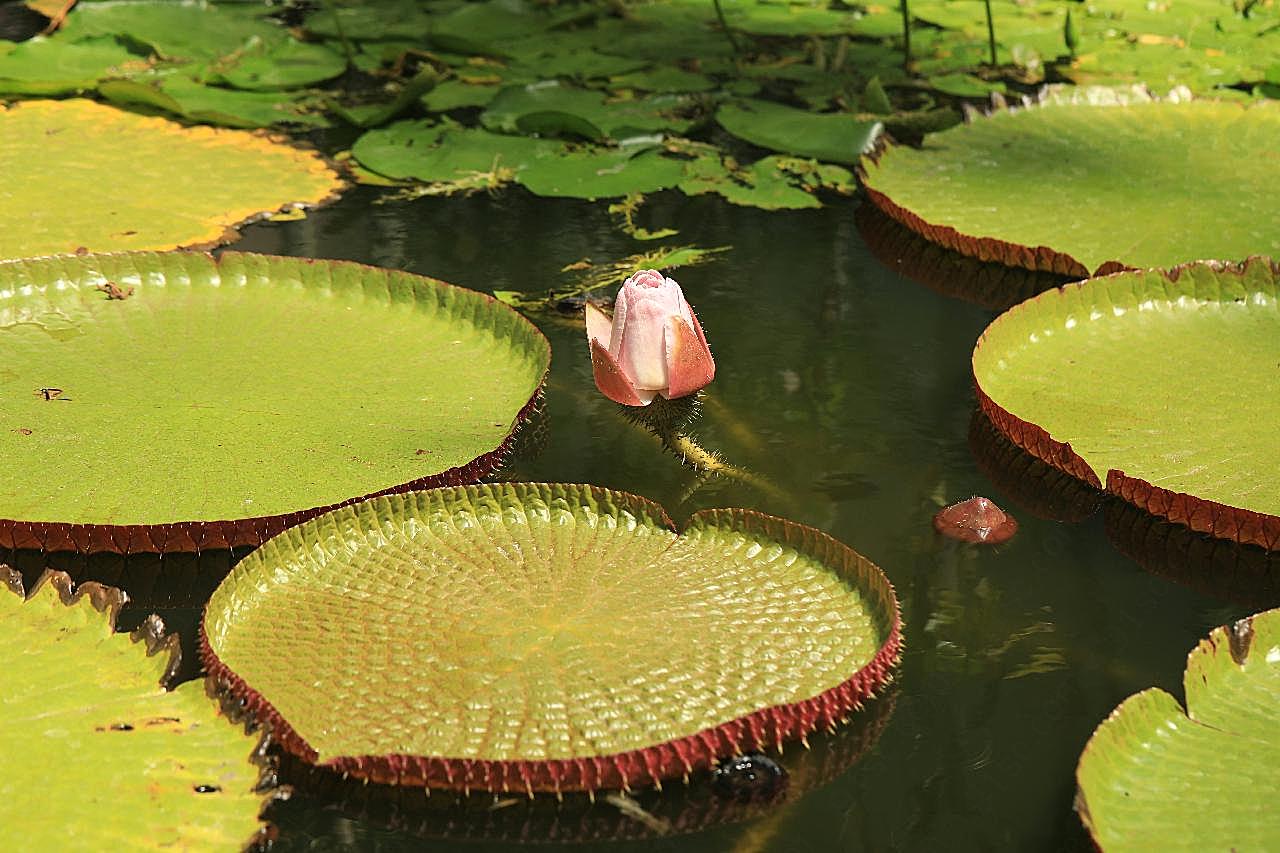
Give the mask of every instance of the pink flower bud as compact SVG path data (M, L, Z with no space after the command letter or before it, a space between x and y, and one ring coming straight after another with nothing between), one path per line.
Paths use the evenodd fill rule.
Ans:
M658 395L671 399L689 395L706 386L714 377L715 367L701 327L676 282L654 270L643 270L627 279L616 298L613 320L589 303L586 309L587 334L591 350L594 376L598 388L609 398L624 405L646 406Z

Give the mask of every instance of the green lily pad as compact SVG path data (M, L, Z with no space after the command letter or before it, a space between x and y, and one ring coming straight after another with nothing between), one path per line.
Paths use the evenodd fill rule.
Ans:
M305 28L311 35L325 38L367 41L403 40L418 44L431 29L432 12L417 0L363 0L359 4L352 3L330 2L319 5L305 19Z
M346 58L331 47L289 39L275 43L254 42L250 48L237 52L234 57L221 60L216 66L209 82L219 82L237 89L256 90L285 89L314 85L342 74L346 67Z
M76 4L55 38L72 41L105 37L122 37L145 46L166 60L210 60L225 58L231 61L242 52L256 50L259 46L280 44L290 38L287 30L261 17L260 11L246 4L177 3L166 0L104 0Z
M1082 753L1077 770L1077 810L1098 847L1110 851L1145 850L1261 850L1273 848L1280 835L1280 812L1275 807L1275 793L1280 783L1280 610L1270 610L1216 629L1189 654L1184 679L1186 710L1171 694L1154 687L1127 698L1095 732Z
M874 143L882 128L880 122L861 120L850 114L818 114L761 100L746 100L723 105L716 113L716 121L729 133L754 144L777 151L834 163L855 164L863 153Z
M481 107L487 105L504 87L499 84L482 84L470 83L464 80L455 79L442 82L424 95L421 100L426 109L433 112L443 112L464 107Z
M606 102L604 93L594 90L580 89L551 80L505 89L491 101L481 117L482 123L491 130L505 132L550 133L565 132L595 141L607 138L619 139L640 134L664 130L683 132L692 125L692 120L680 114L689 106L688 100L678 95L669 94L626 100Z
M10 51L0 56L0 94L37 95L61 95L82 93L93 89L99 80L108 76L123 74L131 65L145 68L147 64L144 58L134 54L113 39L96 39L78 43L43 37L38 37L18 44Z
M1202 262L1164 271L1126 272L1048 291L999 316L986 330L972 354L980 404L995 425L1032 454L1094 486L1102 487L1156 515L1217 537L1280 549L1280 447L1274 439L1275 375L1280 359L1280 266L1257 257L1242 265Z
M318 127L328 124L323 116L311 110L310 95L306 92L243 91L199 83L180 73L161 72L135 75L124 79L109 79L99 82L96 90L106 100L124 106L154 108L192 121L239 128L263 128L278 124Z
M408 120L367 132L353 144L352 154L364 167L389 178L418 180L430 183L451 183L463 187L494 188L510 182L536 162L564 154L569 149L560 141L492 133L484 130L434 123L428 120Z
M592 199L620 197L635 193L646 193L676 186L685 174L683 161L664 156L656 149L642 145L632 145L614 149L582 149L538 160L517 175L519 182L532 192L542 196Z
M1084 277L1095 271L1171 265L1198 259L1240 260L1257 253L1280 254L1280 197L1272 191L1272 160L1280 155L1280 104L1265 102L1249 106L1220 101L1154 101L1139 91L1120 98L1109 89L1052 97L1035 108L1001 111L932 136L921 150L894 145L863 162L868 195L882 210L937 243L984 260Z
M73 596L69 579L61 573L45 573L24 602L20 574L0 565L0 660L4 687L0 702L0 755L4 755L4 772L0 776L0 827L28 850L105 849L155 850L241 848L264 829L258 817L265 798L254 790L260 772L251 759L257 739L223 718L199 681L166 692L162 682L176 666L177 635L164 636L163 623L153 616L132 637L115 633L115 618L126 597L119 591L87 582Z
M770 155L744 168L731 168L719 156L703 156L687 164L679 188L690 196L714 191L733 204L769 210L816 208L822 205L814 191L830 187L850 195L854 191L853 174L840 167L775 155Z
M494 468L538 394L549 360L548 343L526 320L491 298L423 277L346 263L237 254L141 253L0 262L0 348L5 364L0 391L8 402L0 419L0 456L6 465L0 516L0 547L87 551L189 551L257 544L286 525L345 501L417 485L472 481Z
M845 546L808 527L742 510L700 511L679 536L659 506L634 496L592 487L555 484L502 484L393 495L346 507L284 532L240 563L211 597L202 625L202 657L212 676L270 725L288 751L310 762L376 781L467 789L568 791L653 783L706 767L719 755L773 746L838 722L889 678L901 645L894 590L879 569Z
M673 66L660 66L611 77L609 83L613 89L634 89L643 91L688 93L709 91L715 88L717 83L705 75L689 71ZM1279 68L1276 75L1280 75Z

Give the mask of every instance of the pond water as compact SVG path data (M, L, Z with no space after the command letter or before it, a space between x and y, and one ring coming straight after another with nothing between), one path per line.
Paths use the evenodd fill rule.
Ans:
M1038 518L975 458L970 439L975 402L968 360L975 341L994 313L903 278L874 259L854 224L856 201L835 201L817 212L765 213L705 199L659 196L643 208L642 225L678 227L682 242L733 247L711 263L674 272L704 325L719 367L696 433L704 445L773 482L775 493L723 481L695 489L694 477L594 389L581 318L550 313L533 317L553 343L553 363L547 391L548 439L540 454L516 461L509 477L591 483L634 492L662 503L678 522L701 507L747 506L825 529L880 565L898 590L907 644L895 687L856 718L850 731L786 751L794 790L780 805L735 813L681 791L643 801L677 830L648 840L606 841L644 834L644 825L603 802L530 809L523 803L469 817L433 798L443 818L393 820L302 791L273 810L280 850L417 850L506 849L511 841L575 841L574 850L689 851L1089 849L1073 807L1075 761L1093 729L1125 696L1154 684L1180 696L1185 655L1210 628L1257 610L1203 585L1183 585L1148 572L1119 551L1106 530L1141 523L1107 508L1074 523ZM296 222L255 224L234 249L351 260L423 273L478 290L538 291L567 282L560 268L581 259L612 260L649 248L616 230L602 205L537 199L522 192L377 204L377 190L356 189L340 202ZM942 504L984 493L1016 516L1022 528L1011 542L993 549L959 544L936 537L930 519ZM187 635L194 627L194 606L160 611ZM680 798L698 801L682 816Z

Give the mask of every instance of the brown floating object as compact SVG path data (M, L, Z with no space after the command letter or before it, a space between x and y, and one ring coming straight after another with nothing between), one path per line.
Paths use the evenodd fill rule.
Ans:
M934 527L939 533L961 541L974 543L997 544L1007 541L1017 532L1017 521L985 497L975 496L969 499L946 507L934 515Z

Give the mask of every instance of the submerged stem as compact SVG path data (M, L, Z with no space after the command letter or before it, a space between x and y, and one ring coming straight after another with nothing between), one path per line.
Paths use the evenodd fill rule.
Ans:
M346 61L346 70L349 71L355 67L354 49L345 32L338 10L339 3L335 0L330 0L328 6Z
M997 58L995 32L991 0L984 0L987 24L990 59L990 63L993 67L997 65Z
M904 69L909 71L912 63L911 35L910 28L910 14L908 0L900 0L900 6L902 18L903 41L904 47L904 59L903 63Z
M713 0L714 6L719 23L722 29L725 33L735 56L740 55L741 51L739 44L725 17L721 4L721 0Z
M726 462L716 454L703 448L687 434L674 430L655 430L654 432L666 447L686 464L702 474L725 477L736 480L775 497L781 496L780 491L770 482L751 472Z

